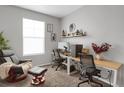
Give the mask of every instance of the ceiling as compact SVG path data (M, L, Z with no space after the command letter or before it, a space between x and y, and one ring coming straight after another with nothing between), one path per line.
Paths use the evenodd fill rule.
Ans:
M19 7L27 9L38 12L53 16L61 18L67 15L68 15L73 12L82 7L82 5L16 5Z

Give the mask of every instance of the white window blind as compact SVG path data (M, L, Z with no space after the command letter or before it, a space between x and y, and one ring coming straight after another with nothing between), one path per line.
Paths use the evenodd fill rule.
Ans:
M40 54L44 54L45 50L45 22L34 20L23 18L23 55L31 55Z

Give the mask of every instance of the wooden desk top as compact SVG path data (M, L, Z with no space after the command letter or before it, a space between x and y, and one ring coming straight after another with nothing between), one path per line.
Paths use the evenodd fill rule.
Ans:
M113 62L115 61L105 60L95 60L95 65L100 67L104 67L114 69L116 70L120 68L122 64L121 63ZM80 61L80 58L76 58L72 57L72 59L78 62Z
M105 60L95 60L95 64L99 66L101 66L114 69L116 70L120 68L122 64L121 63L113 62L115 61Z

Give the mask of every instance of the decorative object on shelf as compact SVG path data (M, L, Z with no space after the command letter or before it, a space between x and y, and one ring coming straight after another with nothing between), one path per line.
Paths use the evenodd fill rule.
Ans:
M51 33L51 41L56 41L56 34L55 33Z
M3 35L3 32L0 32L0 50L3 50L10 49L10 47L8 45L9 40L6 40Z
M72 34L68 33L68 37L69 36Z
M75 33L72 33L72 36L75 36Z
M62 37L65 38L63 37L67 38L78 37L86 36L87 34L85 31L84 33L82 29L76 29L76 25L73 23L69 25L69 31L67 31L63 30L62 33Z
M76 35L80 35L80 32L77 28Z
M53 31L53 24L47 24L47 32L48 32L52 33Z
M83 31L84 30L80 29L80 35L83 36Z
M69 28L70 32L74 32L76 28L76 26L73 22L72 24L70 24Z
M101 54L104 52L108 51L108 49L112 46L110 44L106 43L102 43L101 46L96 45L98 44L92 43L92 47L95 53L96 57L96 59L100 60L101 58Z
M63 29L62 34L62 36L66 36L66 33Z
M87 35L86 31L83 31L83 29L80 29L80 35L82 36L86 36Z
M83 36L86 36L88 34L85 32L83 32Z

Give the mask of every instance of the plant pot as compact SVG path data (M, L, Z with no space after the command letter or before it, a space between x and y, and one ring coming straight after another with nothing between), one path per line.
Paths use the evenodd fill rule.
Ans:
M99 60L101 59L101 54L95 54L96 59Z

